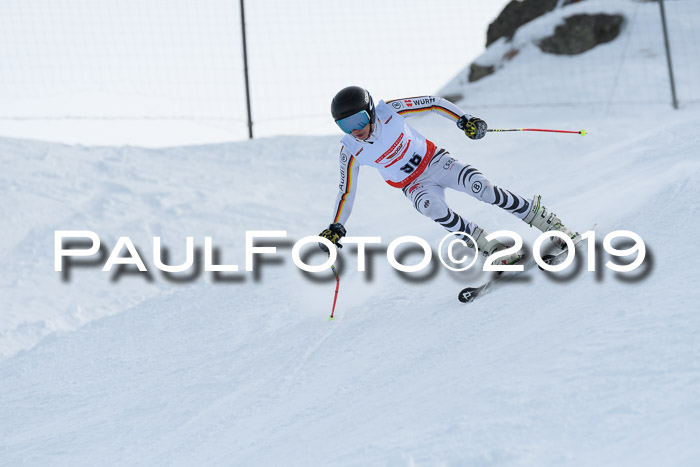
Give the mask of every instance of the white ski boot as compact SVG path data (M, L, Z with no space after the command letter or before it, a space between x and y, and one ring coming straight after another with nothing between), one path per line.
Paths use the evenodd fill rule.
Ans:
M535 227L543 232L555 230L562 232L570 238L574 238L576 234L567 228L555 214L541 205L541 195L534 195L532 203L531 210L526 216L523 221L530 225ZM554 236L549 239L561 249L566 249L567 245L563 239Z
M494 253L509 248L508 246L495 239L488 241L487 242L485 237L489 234L480 228L478 226L471 235L475 240L478 248L486 258L490 256ZM524 258L520 253L515 253L499 258L497 264L511 265L519 262Z

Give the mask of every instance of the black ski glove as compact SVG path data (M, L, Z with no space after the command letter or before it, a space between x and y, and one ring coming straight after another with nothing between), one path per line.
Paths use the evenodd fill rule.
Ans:
M486 122L481 119L477 117L470 116L466 114L461 116L457 122L457 126L462 130L463 130L467 137L473 140L480 139L484 137L487 131L487 126Z
M344 246L338 241L346 235L346 230L342 224L338 223L330 224L329 228L322 231L318 236L328 239L335 245L339 248L341 248ZM319 247L324 251L328 251L327 247L322 243L319 242Z

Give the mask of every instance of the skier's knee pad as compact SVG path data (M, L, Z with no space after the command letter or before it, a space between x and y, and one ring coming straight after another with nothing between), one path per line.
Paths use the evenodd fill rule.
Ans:
M422 214L434 220L445 216L448 211L448 207L442 199L436 196L426 195L416 200L414 204L417 210Z

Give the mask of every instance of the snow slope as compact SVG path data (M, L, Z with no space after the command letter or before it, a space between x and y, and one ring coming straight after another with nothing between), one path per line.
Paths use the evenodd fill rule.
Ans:
M193 236L199 248L208 235L221 250L221 262L244 265L245 230L286 230L290 241L318 232L328 222L337 184L337 138L287 137L218 145L152 150L129 147L79 147L20 140L0 139L0 185L3 194L0 290L0 465L591 465L697 465L700 458L700 317L698 312L700 268L692 262L693 235L700 227L697 202L700 192L700 109L674 111L660 105L630 114L629 109L493 109L479 113L492 127L535 126L588 130L589 137L527 133L493 134L471 143L446 120L436 116L411 121L436 142L478 168L496 184L526 196L537 192L570 226L583 231L596 222L600 253L603 235L622 228L638 233L647 245L647 258L639 273L616 274L602 266L610 257L601 252L596 269L551 277L535 269L504 283L469 306L456 301L457 291L479 277L448 274L442 267L424 280L409 280L392 271L381 253L374 257L371 275L355 272L353 250L345 247L336 321L328 322L334 280L312 281L291 263L289 242L280 246L277 262L260 265L260 274L241 272L218 282L208 272L178 283L153 270L151 237L161 235L175 265L184 259L185 236ZM444 231L416 213L399 191L388 188L374 171L362 169L354 213L347 227L351 235L382 236L384 245L400 235L419 235L436 247ZM130 235L152 272L150 282L143 275L102 273L99 265L72 269L69 282L52 270L54 230L95 230L109 251L119 236ZM451 191L447 198L454 209L490 230L516 230L530 247L538 235L509 214Z
M526 281L509 283L467 307L454 300L461 283L442 272L423 284L399 280L379 256L372 283L348 268L342 277L336 322L327 322L333 284L306 281L283 254L283 264L263 266L261 280L218 284L202 278L184 285L172 284L155 275L154 284L132 276L111 284L97 268L76 271L69 285L52 272L52 229L89 227L105 237L129 233L137 244L141 235L170 231L173 246L186 234L220 237L225 261L240 263L241 229L287 229L296 239L323 226L334 186L333 140L287 139L168 151L73 149L77 165L89 165L80 152L92 154L92 168L70 182L68 174L32 166L29 156L20 165L37 182L7 204L5 218L33 215L24 234L16 223L14 246L3 252L3 320L16 319L17 325L4 324L3 347L8 354L57 329L35 347L6 359L0 367L1 464L194 464L308 464L625 465L695 465L700 454L695 442L700 430L698 316L698 267L687 264L687 234L697 229L699 114L667 112L668 123L645 134L634 133L635 119L589 121L590 138L493 135L479 143L464 141L441 121L427 121L463 159L470 159L499 183L525 193L540 190L572 226L587 226L598 221L598 233L627 228L641 234L649 249L647 277L626 283L606 269L598 280L595 273L580 272L570 281L556 282L537 272L528 273ZM367 171L350 227L353 233L392 239L408 230L436 243L443 233L411 211L412 207ZM452 196L454 207L492 228L513 228L532 241L531 232L505 214L462 197ZM3 141L25 154L66 151L70 148L28 142ZM161 182L144 183L132 167L144 159L152 164L147 175ZM118 152L124 158L110 170L107 160ZM103 214L103 208L124 213L124 220ZM293 168L301 160L310 162L308 173ZM604 131L613 124L622 130L616 138ZM82 323L106 314L112 315L78 328ZM95 187L106 184L106 195ZM537 174L542 164L552 168Z
M441 91L444 95L462 94L467 102L478 107L544 105L603 105L658 104L671 102L667 64L658 2L627 0L586 0L579 3L571 4L544 15L520 27L510 42L502 38L493 43L475 62L478 66L494 66L497 72L474 83L468 83L469 66L456 75ZM697 103L700 98L700 88L697 83L700 75L700 37L697 26L700 16L697 4L688 0L666 1L667 20L677 93L681 103ZM571 15L599 13L612 15L621 14L624 20L619 36L612 42L601 44L585 53L573 56L560 56L544 53L536 46L540 40L553 35L555 28Z

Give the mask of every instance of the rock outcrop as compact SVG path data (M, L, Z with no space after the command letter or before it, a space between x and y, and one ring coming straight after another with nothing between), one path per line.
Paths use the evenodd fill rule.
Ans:
M524 0L522 1L514 0L509 3L506 6L495 20L488 26L486 46L488 46L503 36L509 41L513 36L519 27L552 10L556 7L558 0Z
M612 41L619 35L624 18L620 15L597 14L593 15L585 14L578 14L565 18L565 24L557 26L552 36L543 39L537 44L543 52L561 55L574 55L584 53L600 44Z

